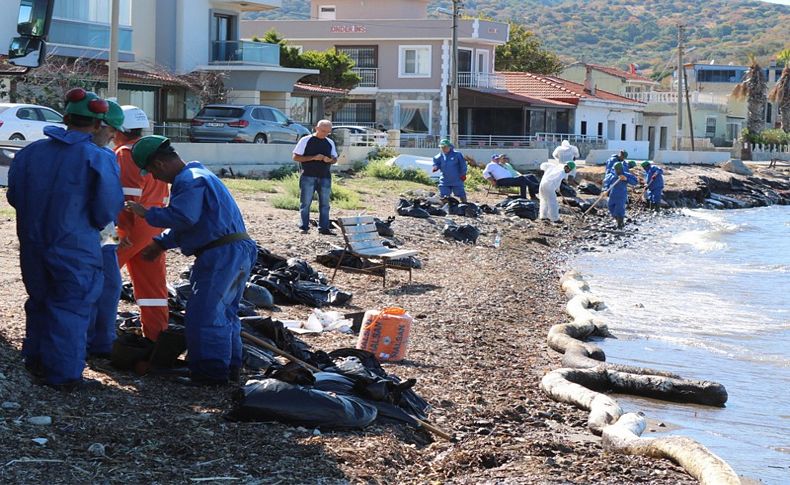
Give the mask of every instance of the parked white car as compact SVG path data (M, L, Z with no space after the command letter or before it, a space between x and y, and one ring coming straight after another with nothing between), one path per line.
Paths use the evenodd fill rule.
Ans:
M332 131L336 132L337 130L344 129L349 131L349 143L353 146L378 146L382 147L387 146L388 140L387 133L375 129L362 126L350 125L334 125Z
M0 140L36 140L44 138L43 127L51 125L57 125L65 128L62 115L52 109L41 106L28 104L0 103Z

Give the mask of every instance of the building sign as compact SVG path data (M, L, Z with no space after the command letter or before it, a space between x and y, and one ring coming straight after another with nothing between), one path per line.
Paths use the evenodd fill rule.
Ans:
M331 33L367 33L367 28L363 25L333 25L329 28Z
M498 33L498 29L493 27L487 29L489 34L494 34Z

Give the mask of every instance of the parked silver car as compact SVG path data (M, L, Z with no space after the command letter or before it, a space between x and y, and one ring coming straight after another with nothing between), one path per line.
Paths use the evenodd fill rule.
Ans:
M8 184L8 174L10 166L16 153L22 149L22 143L8 142L0 142L0 187L6 187Z
M296 143L302 136L310 134L309 130L303 126L291 120L283 113L274 107L261 105L232 105L217 104L206 106L200 110L195 118L191 121L190 134L190 142L209 142L220 143L224 142L257 143Z

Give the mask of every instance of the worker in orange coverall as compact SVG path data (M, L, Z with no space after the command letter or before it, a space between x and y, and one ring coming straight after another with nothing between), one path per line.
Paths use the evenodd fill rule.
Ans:
M140 308L143 336L155 342L162 331L167 330L169 317L166 280L166 260L164 252L153 261L146 261L140 254L143 249L151 243L153 237L160 235L163 229L150 226L143 218L136 217L133 213L124 210L118 217L118 236L120 240L127 239L127 245L118 249L118 263L121 268L126 266L132 281L135 299ZM167 183L156 180L149 174L142 176L139 169L132 159L131 147L142 135L142 130L149 128L149 121L144 111L134 106L123 106L124 116L123 129L116 134L115 149L121 172L121 180L125 201L137 202L148 208L167 206L169 201L169 189Z

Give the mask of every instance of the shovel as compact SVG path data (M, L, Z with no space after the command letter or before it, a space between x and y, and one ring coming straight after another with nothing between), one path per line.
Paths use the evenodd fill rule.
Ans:
M274 353L291 361L300 365L306 369L314 373L322 372L320 369L290 354L247 332L241 331L241 337ZM413 419L422 427L442 438L448 441L453 441L453 437L449 434L426 421L413 416L409 416Z
M614 187L619 183L621 182L621 179L619 179L607 190L602 192L598 199L582 214L582 218L584 218L603 198L603 197L608 195L608 194L612 189Z

